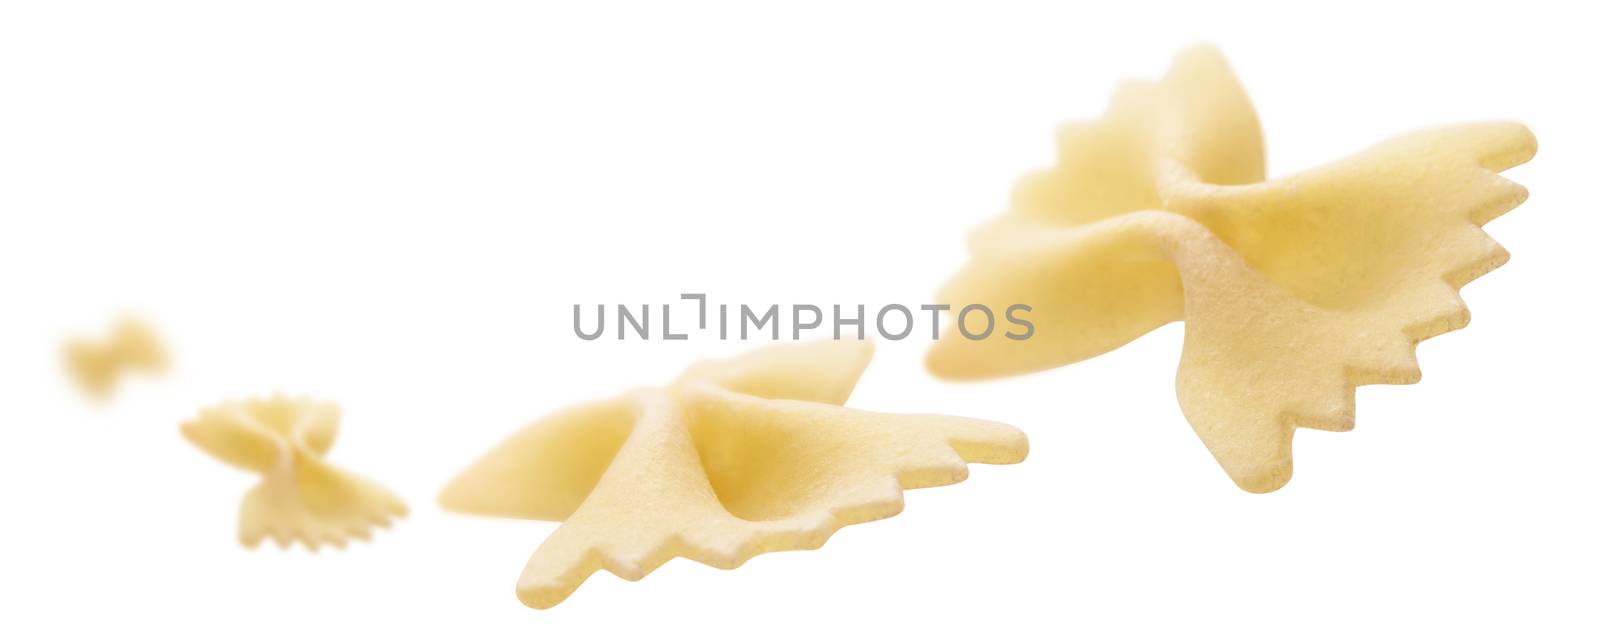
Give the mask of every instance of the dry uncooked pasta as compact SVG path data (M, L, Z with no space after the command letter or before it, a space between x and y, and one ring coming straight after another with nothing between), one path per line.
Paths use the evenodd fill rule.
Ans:
M953 330L932 347L926 363L935 374L949 378L982 378L1042 370L1106 353L1169 321L1185 321L1185 340L1176 384L1182 411L1228 475L1243 489L1263 493L1283 486L1292 475L1291 439L1296 427L1343 431L1352 428L1356 385L1414 383L1421 378L1414 352L1416 342L1466 325L1469 315L1457 289L1507 261L1507 253L1479 227L1526 200L1526 189L1495 174L1531 159L1537 146L1529 130L1517 123L1478 123L1435 128L1394 138L1350 157L1292 176L1266 181L1261 133L1254 110L1220 54L1209 47L1184 51L1162 81L1129 83L1118 91L1101 120L1064 126L1059 135L1057 165L1021 179L1007 213L973 232L970 261L939 294L946 305L1028 303L1038 331L1028 340L962 338Z
M954 484L967 476L967 463L1017 463L1026 456L1027 439L1020 431L1002 424L948 416L879 414L842 407L871 357L871 343L848 340L772 346L741 357L699 363L666 387L639 389L611 399L577 406L546 417L511 436L449 484L440 497L441 506L455 511L504 517L564 521L534 553L517 584L517 595L527 605L543 609L561 602L595 571L604 568L630 581L639 579L671 558L682 556L721 568L732 568L763 552L817 548L841 526L895 516L903 507L902 489Z
M374 526L388 526L393 518L407 514L405 503L383 487L331 465L325 458L337 434L340 415L337 405L300 398L275 397L228 402L202 410L199 415L181 426L184 437L225 463L262 474L262 481L245 495L239 518L239 540L251 548L268 536L283 547L298 541L313 551L325 543L343 547L349 539L368 539Z
M125 318L115 324L107 337L99 340L81 338L68 341L63 348L63 357L68 373L79 388L92 398L102 400L108 398L120 379L128 373L155 373L164 370L168 363L168 356L159 336L148 324L134 318Z

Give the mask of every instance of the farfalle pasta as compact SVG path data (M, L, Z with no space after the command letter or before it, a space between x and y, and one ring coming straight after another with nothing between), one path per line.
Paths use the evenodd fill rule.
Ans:
M332 465L324 458L336 437L340 415L337 405L300 398L277 397L228 402L202 410L198 416L180 426L184 437L225 463L262 474L262 481L245 495L239 518L239 540L250 548L269 536L282 547L299 541L312 551L326 544L342 547L351 539L368 539L373 527L384 527L408 512L404 502L383 487Z
M165 370L168 364L168 355L164 345L154 329L144 322L133 318L124 318L115 324L104 339L79 338L70 340L63 346L63 360L69 375L80 389L92 398L102 400L108 398L121 378L130 373L152 374Z
M679 555L721 568L733 568L761 552L818 548L841 526L895 516L903 507L902 489L948 485L967 477L967 463L1016 463L1026 457L1027 437L1004 424L948 416L879 414L842 407L871 357L871 343L847 340L773 346L741 357L695 364L669 386L636 390L615 398L574 407L532 424L499 445L450 483L439 498L445 508L466 513L564 522L532 555L517 585L518 598L531 607L546 608L561 602L592 573L603 568L635 581Z
M1508 253L1479 227L1526 200L1526 189L1495 174L1531 159L1537 144L1526 127L1513 123L1478 123L1443 127L1400 136L1328 165L1284 178L1266 180L1260 127L1249 101L1218 51L1198 48L1183 52L1162 81L1130 83L1119 90L1101 120L1065 126L1060 133L1058 164L1019 182L1007 213L976 230L970 241L971 259L940 292L942 303L1030 304L1037 331L1030 340L970 340L950 331L929 351L927 366L946 378L983 378L1042 370L1099 355L1173 320L1185 321L1185 340L1176 383L1182 411L1228 475L1243 489L1261 493L1280 488L1292 475L1291 440L1296 427L1346 431L1352 427L1356 385L1414 383L1421 378L1414 352L1416 342L1466 325L1469 315L1457 289L1507 261Z

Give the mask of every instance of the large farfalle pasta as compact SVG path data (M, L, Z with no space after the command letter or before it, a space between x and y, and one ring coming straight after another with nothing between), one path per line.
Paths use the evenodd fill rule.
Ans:
M763 552L818 548L840 527L896 515L903 507L902 489L954 484L967 477L967 463L1017 463L1026 456L1027 439L1020 431L1002 424L948 416L879 414L842 407L871 357L871 343L845 340L775 346L733 359L704 362L690 368L668 387L644 389L559 412L531 425L506 440L450 483L439 500L449 510L503 517L564 521L532 555L517 585L518 598L531 607L546 608L561 602L595 571L604 568L627 580L637 580L672 558L682 556L721 568L732 568Z
M202 410L198 416L180 426L184 437L225 463L262 474L262 481L245 495L239 515L239 540L251 548L268 536L283 547L297 541L314 550L325 544L343 547L349 539L368 539L373 527L384 527L408 512L404 503L384 487L331 465L324 458L336 437L340 415L338 407L330 403L276 396L266 399L231 401Z
M1280 488L1292 475L1291 438L1296 427L1346 431L1353 426L1355 386L1374 383L1409 384L1421 379L1414 351L1418 341L1464 326L1469 315L1457 289L1507 261L1508 254L1479 227L1525 200L1527 190L1495 173L1530 160L1537 146L1526 127L1513 123L1479 123L1442 127L1397 137L1348 158L1297 175L1266 181L1260 127L1249 101L1218 51L1197 47L1181 54L1165 79L1152 83L1130 83L1119 90L1101 120L1063 127L1056 166L1022 179L1007 213L976 230L970 240L971 260L940 292L944 303L1030 304L1038 332L1026 342L1000 338L974 341L950 332L932 347L926 363L935 374L950 378L991 377L1046 369L1106 353L1163 324L1183 319L1186 337L1176 383L1182 411L1228 475L1242 488L1260 493Z

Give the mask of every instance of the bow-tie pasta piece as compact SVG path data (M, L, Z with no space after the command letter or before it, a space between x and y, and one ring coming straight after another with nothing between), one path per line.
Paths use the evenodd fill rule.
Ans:
M98 340L83 338L70 340L63 347L64 362L69 375L84 393L97 400L108 398L118 382L127 373L153 374L165 370L168 364L168 357L164 346L153 328L141 321L131 318L126 318L116 323L106 337Z
M1185 321L1185 342L1177 380L1180 406L1204 443L1238 486L1257 493L1278 489L1291 478L1291 438L1297 426L1340 431L1352 428L1356 385L1413 383L1421 379L1414 353L1416 342L1466 325L1468 314L1457 289L1507 261L1507 253L1479 227L1525 200L1526 190L1495 173L1530 160L1537 146L1529 130L1516 123L1476 123L1437 128L1392 139L1353 156L1294 176L1265 181L1261 135L1254 111L1219 53L1207 47L1181 53L1165 80L1124 86L1100 121L1066 126L1060 134L1058 164L1021 180L1007 213L973 232L970 261L939 293L943 304L1029 304L1037 330L1029 341L996 338L974 341L949 332L929 351L928 367L946 378L983 378L1042 370L1100 355L1171 321Z
M1026 436L1004 424L948 416L880 414L841 407L871 357L871 343L846 340L775 346L740 357L695 364L667 387L639 389L612 399L574 407L534 423L497 446L448 485L439 499L443 508L466 513L563 522L534 553L517 584L518 597L528 606L546 609L566 599L591 573L604 568L627 580L637 580L672 558L682 556L720 568L733 568L761 552L819 548L839 527L893 516L903 508L903 489L946 485L966 479L968 462L1003 464L1020 462L1027 454Z
M270 398L228 402L202 410L198 417L181 425L184 437L225 463L262 474L262 481L247 493L240 510L239 541L252 548L268 536L284 548L297 540L313 551L326 543L341 547L350 539L368 539L373 526L387 527L393 518L407 515L405 503L381 486L333 466L324 459L337 434L340 412L335 404L278 396Z

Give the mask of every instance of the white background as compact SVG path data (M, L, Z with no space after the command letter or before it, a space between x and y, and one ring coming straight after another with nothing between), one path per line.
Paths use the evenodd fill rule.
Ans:
M1348 630L1594 632L1599 581L1594 296L1600 103L1594 87L1594 17L1526 6L1219 7L1209 2L1001 8L653 6L537 7L525 2L55 2L0 4L0 632L77 631L155 626L176 632L439 632L613 632L1044 631L1331 632ZM1051 132L1060 121L1097 115L1118 78L1160 76L1175 51L1198 40L1219 44L1254 98L1265 128L1273 174L1307 168L1416 127L1492 117L1524 120L1540 136L1540 156L1510 174L1533 198L1488 228L1514 254L1510 264L1466 288L1473 325L1422 345L1420 385L1361 388L1355 431L1297 435L1295 480L1275 494L1236 490L1187 427L1172 391L1182 325L1170 325L1100 358L1023 379L944 384L920 369L926 341L884 342L851 404L875 410L959 414L1009 422L1029 432L1033 454L1020 466L978 467L962 485L911 492L902 516L844 529L819 551L764 555L731 572L678 559L636 584L600 572L553 611L525 609L512 592L525 559L555 525L448 515L432 502L442 483L505 435L554 408L669 378L691 360L755 346L700 337L687 342L579 341L569 329L572 303L659 303L693 291L727 303L919 304L963 261L965 230L1001 210L1013 177L1052 160ZM242 548L234 541L237 504L256 477L224 466L182 441L176 425L205 404L280 390L338 400L346 415L333 460L392 487L412 504L408 520L342 552ZM62 337L101 330L122 310L146 316L169 336L177 366L165 378L127 382L108 406L90 406L66 382L57 357Z

